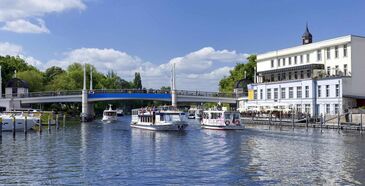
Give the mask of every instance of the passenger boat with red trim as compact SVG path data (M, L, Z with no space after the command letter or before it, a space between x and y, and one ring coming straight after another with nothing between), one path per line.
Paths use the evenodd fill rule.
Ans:
M207 110L203 112L203 114L201 123L201 127L204 129L228 130L239 130L244 129L244 125L240 117L240 113L238 111L234 111L214 110Z
M131 127L136 128L151 130L160 131L175 131L184 130L188 125L187 119L185 113L176 109L176 108L172 107L164 106L166 107L152 108L148 108L132 109L132 116Z

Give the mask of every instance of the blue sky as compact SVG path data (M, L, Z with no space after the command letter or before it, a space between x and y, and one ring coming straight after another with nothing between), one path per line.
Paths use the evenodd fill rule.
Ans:
M28 62L42 69L55 65L64 67L73 62L85 62L94 64L100 71L114 70L123 78L130 80L133 76L134 71L141 71L144 84L147 88L158 88L163 85L169 85L169 73L170 67L173 62L177 63L177 86L181 89L214 91L218 89L218 81L238 62L244 62L247 54L258 53L299 45L307 21L315 41L351 34L358 35L365 35L365 27L363 23L365 16L365 1L356 0L342 1L328 0L324 1L262 0L249 1L237 0L130 0L0 0L0 54L20 55Z

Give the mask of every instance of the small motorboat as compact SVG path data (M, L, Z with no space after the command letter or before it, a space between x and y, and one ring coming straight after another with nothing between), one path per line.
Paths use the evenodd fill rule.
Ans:
M109 105L109 109L103 111L103 113L102 122L109 123L110 123L118 121L117 110L113 110L112 107L112 105Z
M36 125L40 125L41 120L39 115L38 115L34 113L27 113L20 111L12 111L8 112L5 112L0 115L0 116L2 119L2 130L5 131L12 131L13 129L13 123L15 119L15 130L24 130L25 124L26 121L27 123L26 130L28 130L32 128L32 127Z

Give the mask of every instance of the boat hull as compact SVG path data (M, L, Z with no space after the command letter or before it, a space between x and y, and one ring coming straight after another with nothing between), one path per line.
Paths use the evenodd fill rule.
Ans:
M201 125L201 128L204 129L220 130L243 130L245 127L243 125L237 126L231 125L227 126L219 125Z
M158 125L159 124L153 125L154 124L147 125L149 124L132 123L131 126L132 128L136 128L149 130L158 131L180 131L185 130L185 128L189 125L185 123L179 124L174 124Z
M11 118L4 118L3 116L2 121L2 131L12 131L13 129L13 119ZM25 120L24 118L16 118L15 121L15 130L20 131L20 130L22 131L24 130ZM27 119L27 129L25 130L29 130L34 126L39 124L39 119L34 118L30 117L28 118Z

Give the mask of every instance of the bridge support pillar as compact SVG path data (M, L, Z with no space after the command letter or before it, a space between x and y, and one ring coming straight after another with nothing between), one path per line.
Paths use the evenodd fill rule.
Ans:
M92 109L90 107L88 101L88 92L86 88L86 64L84 64L84 77L83 82L82 99L82 106L81 119L82 122L87 122L92 120L93 118L93 116L91 112Z

